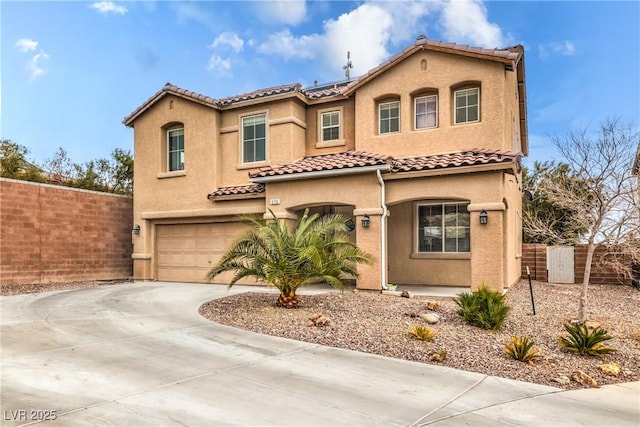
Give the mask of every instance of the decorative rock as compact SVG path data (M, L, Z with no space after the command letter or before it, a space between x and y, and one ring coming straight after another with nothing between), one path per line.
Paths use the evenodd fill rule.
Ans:
M407 316L411 317L412 318L416 318L421 316L418 313L414 312L405 312L404 315Z
M621 368L618 364L614 363L608 363L610 364L606 364L598 365L597 367L600 371L606 374L611 376L618 377L621 372Z
M565 385L570 383L570 378L565 375L559 375L551 380L562 385Z
M403 290L400 296L404 298L412 298L413 296L414 295L410 292L406 290Z
M429 361L436 362L443 362L446 358L447 354L446 350L439 350L441 351L436 351L432 352L429 356Z
M592 387L596 388L599 387L598 383L592 378L584 372L580 370L574 370L571 375L571 379L577 382L586 387Z
M430 324L435 324L439 322L439 316L438 316L434 313L426 313L419 316L423 319L423 320Z
M320 326L320 327L329 325L330 323L330 319L326 318L322 313L317 313L309 318L307 322L307 326Z
M438 301L434 300L428 300L427 302L426 300L426 305L429 310L437 311L439 309L440 305Z

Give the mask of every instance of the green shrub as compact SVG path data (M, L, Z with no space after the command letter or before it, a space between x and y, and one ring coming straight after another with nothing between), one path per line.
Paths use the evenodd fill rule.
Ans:
M490 289L485 283L475 292L464 292L458 295L454 300L459 307L458 313L471 325L490 330L500 330L508 315L510 309L505 300L505 296L500 292Z
M565 324L564 327L569 335L559 338L559 343L562 349L569 352L580 355L585 355L594 356L603 359L603 355L615 352L616 349L605 347L602 343L613 338L607 334L606 330L599 327L589 331L586 325L575 324Z
M430 328L419 325L415 325L413 328L408 331L408 334L419 340L431 341L436 337L436 332Z
M524 335L523 337L511 336L511 342L505 345L505 352L516 360L530 363L541 357L539 349L534 348L534 342Z

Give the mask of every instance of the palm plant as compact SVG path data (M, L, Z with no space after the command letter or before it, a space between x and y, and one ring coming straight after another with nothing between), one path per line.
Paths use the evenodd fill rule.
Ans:
M602 359L604 354L616 353L616 349L604 346L602 343L612 339L613 337L609 336L607 330L598 327L591 331L586 325L576 324L565 324L563 328L570 334L559 338L559 343L562 349L575 354L582 355L594 356Z
M299 287L315 281L324 281L339 289L343 289L343 280L349 276L358 277L357 264L372 264L371 257L350 241L346 233L346 217L338 214L325 215L321 217L317 214L310 215L306 209L304 214L294 229L290 230L283 221L279 221L270 210L273 219L267 221L249 217L242 218L251 228L233 243L217 264L208 273L206 278L210 281L223 272L236 271L228 287L247 277L253 277L277 288L280 292L276 305L288 308L296 308L300 301L296 293Z

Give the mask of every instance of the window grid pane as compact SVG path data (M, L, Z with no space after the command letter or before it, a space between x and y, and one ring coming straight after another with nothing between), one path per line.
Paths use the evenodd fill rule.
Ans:
M322 141L338 140L340 135L340 116L338 110L333 112L325 113L322 114Z
M447 204L429 205L418 206L418 252L470 252L470 233L469 214L467 210L467 204L460 204L451 203Z
M421 129L437 127L437 95L431 95L426 97L416 98L415 103L415 129Z
M243 163L248 163L266 160L266 115L262 114L262 115L251 116L243 118L243 142L242 146L243 150Z
M471 89L461 90L455 92L455 123L462 123L479 121L479 88L473 88Z
M393 102L385 103L379 105L379 133L382 134L395 132L399 131L400 118L399 113L400 106L398 101Z
M168 171L184 170L184 129L179 129L177 130L168 131Z

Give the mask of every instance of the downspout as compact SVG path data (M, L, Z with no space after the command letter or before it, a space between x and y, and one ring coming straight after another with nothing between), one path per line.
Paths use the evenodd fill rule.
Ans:
M381 207L383 211L381 218L381 224L380 228L381 238L381 270L382 288L387 289L387 222L388 210L386 204L386 189L384 181L382 177L380 169L377 169L376 173L381 190Z

